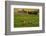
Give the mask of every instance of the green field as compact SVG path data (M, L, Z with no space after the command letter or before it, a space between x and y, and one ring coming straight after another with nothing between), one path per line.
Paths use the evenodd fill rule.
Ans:
M39 25L39 15L30 14L32 15L28 14L18 14L14 15L14 27L38 27Z

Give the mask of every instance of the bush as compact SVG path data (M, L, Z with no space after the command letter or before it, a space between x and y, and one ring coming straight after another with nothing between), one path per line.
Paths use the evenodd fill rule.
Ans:
M39 13L37 11L33 11L35 12L32 12L32 14L36 14L35 15Z

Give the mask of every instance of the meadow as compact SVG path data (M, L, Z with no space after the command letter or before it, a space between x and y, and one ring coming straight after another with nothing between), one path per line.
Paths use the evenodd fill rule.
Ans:
M38 15L32 14L15 14L14 17L14 27L38 27L39 25L39 15L37 14Z

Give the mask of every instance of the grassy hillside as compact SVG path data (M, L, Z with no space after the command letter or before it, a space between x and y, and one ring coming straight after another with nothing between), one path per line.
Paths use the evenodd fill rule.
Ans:
M26 15L28 14L18 14L14 15L14 27L38 27L39 25L39 15L33 15L35 14L28 15L30 14Z

